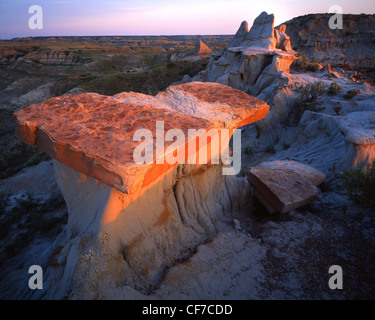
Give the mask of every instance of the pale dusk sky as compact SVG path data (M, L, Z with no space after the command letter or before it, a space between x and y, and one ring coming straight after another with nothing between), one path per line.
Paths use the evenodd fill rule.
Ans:
M265 0L261 1L239 0L145 0L138 1L127 0L0 0L0 39L8 39L16 37L37 36L74 36L97 35L175 35L188 34L197 35L234 34L243 20L247 20L250 26L255 18L263 11L275 14L275 26L298 16L310 13L327 13L331 5L338 5L342 7L344 13L366 13L371 14L375 13L375 7L374 0L341 0L331 3L325 0L305 1L299 1ZM28 25L31 15L28 8L32 5L39 5L43 10L43 30L31 30Z

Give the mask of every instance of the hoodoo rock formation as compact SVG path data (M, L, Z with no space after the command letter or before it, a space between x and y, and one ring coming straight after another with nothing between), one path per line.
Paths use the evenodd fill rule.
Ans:
M290 65L296 58L293 51L291 50L289 37L285 33L285 29L277 30L274 29L274 16L264 12L256 19L249 32L247 21L243 22L233 39L228 46L213 56L208 67L205 77L205 81L214 81L240 89L245 91L254 89L254 94L259 94L265 87L258 81L261 74L265 75L269 72L288 72Z
M121 298L134 297L134 292L147 294L157 287L164 276L166 268L188 255L191 250L219 231L231 228L232 219L251 209L247 180L221 174L224 164L157 164L158 157L145 164L135 164L132 153L141 142L132 140L136 129L149 129L154 142L157 134L156 121L164 121L163 133L173 128L187 135L189 129L234 129L264 118L270 108L266 103L245 93L220 84L193 82L169 88L155 97L132 92L118 94L112 97L89 93L56 97L37 105L33 105L15 113L18 138L30 144L36 144L53 158L57 183L67 203L69 218L67 227L56 241L56 247L61 248L52 254L47 272L49 289L47 298L70 298L87 299L112 297L114 291ZM179 148L185 146L186 141L170 141L166 138L162 159L168 159ZM212 139L205 142L204 147L210 146L212 156L215 144ZM200 141L195 150L198 156L202 150ZM221 145L222 150L229 147Z
M263 12L255 19L253 26L249 30L247 21L242 22L236 34L228 45L220 51L212 52L210 60L207 69L198 74L193 80L216 82L247 92L267 102L271 107L270 113L265 120L259 122L269 126L280 121L281 116L279 110L281 105L289 94L288 84L290 83L289 76L290 64L297 59L295 53L291 48L290 40L286 33L285 25L277 30L274 27L274 15ZM279 91L274 89L279 87Z
M368 83L362 83L353 78L354 72L348 73L341 69L335 70L332 66L320 64L321 70L313 71L291 71L290 66L297 58L296 48L304 53L318 52L323 62L346 63L348 59L360 63L361 59L367 59L363 66L371 66L372 52L373 16L365 15L344 15L344 24L348 29L345 35L345 30L327 31L329 15L312 15L296 18L276 28L274 26L274 15L263 12L255 20L250 29L246 21L242 22L236 34L225 48L212 52L207 69L190 80L195 80L221 83L246 92L270 104L270 110L265 118L248 127L252 140L245 141L249 144L272 145L278 142L283 135L293 135L293 143L280 154L269 160L285 160L292 159L312 165L327 175L337 170L344 170L350 167L365 166L374 160L372 139L373 135L372 122L373 98L375 91ZM299 88L319 82L328 88L334 82L344 90L354 89L362 94L359 108L351 108L359 104L351 100L350 104L344 99L323 94L316 108L308 103L301 102ZM296 125L292 122L297 118L298 125L295 132L286 129L284 125ZM341 50L348 53L346 60L337 59L337 53ZM359 31L359 22L364 23L363 31ZM330 56L334 60L326 60L324 56ZM339 115L333 110L340 110L345 106ZM361 43L359 48L351 43ZM326 112L314 112L323 108ZM325 48L319 45L325 42ZM346 37L344 42L340 37ZM355 35L360 38L354 40ZM369 129L363 130L363 126Z

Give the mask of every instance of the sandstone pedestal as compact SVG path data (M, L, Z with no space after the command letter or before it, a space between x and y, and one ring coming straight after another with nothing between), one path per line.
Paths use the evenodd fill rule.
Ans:
M21 140L38 146L53 158L57 183L67 203L69 218L67 227L56 241L56 247L62 248L54 259L62 263L49 266L45 275L48 279L47 298L101 299L110 296L110 288L130 288L143 294L147 294L157 287L163 277L166 267L187 256L191 250L221 230L232 228L233 218L249 210L250 205L247 180L223 174L223 163L189 164L180 163L170 164L164 161L158 164L156 160L165 160L174 153L169 148L173 144L177 149L186 145L185 139L181 144L166 139L163 154L144 164L135 164L133 157L134 149L142 142L133 140L136 129L148 129L156 143L156 121L164 121L163 134L170 129L179 129L181 134L188 136L188 129L227 129L231 130L266 117L269 107L266 103L243 92L215 83L193 83L170 87L154 97L132 92L118 94L112 97L89 93L56 97L40 104L31 106L16 113L17 135ZM216 146L213 141L206 140L204 147L211 146L211 155ZM199 147L195 149L198 158L203 149Z

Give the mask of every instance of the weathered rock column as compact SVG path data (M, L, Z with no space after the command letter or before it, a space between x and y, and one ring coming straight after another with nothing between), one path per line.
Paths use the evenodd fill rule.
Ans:
M188 256L194 248L220 231L229 229L233 218L250 210L249 189L246 179L239 179L231 175L223 175L223 163L212 161L219 152L228 148L228 141L218 149L219 145L213 136L201 143L202 139L210 129L218 129L222 135L223 130L233 130L241 126L261 119L267 114L269 107L266 103L237 90L217 83L192 83L171 87L154 97L136 93L122 93L112 97L100 96L92 93L53 98L39 105L31 106L16 113L18 137L26 142L37 145L54 159L57 183L66 201L69 214L68 224L59 241L62 248L54 259L61 262L49 267L47 273L49 286L47 298L67 298L82 299L105 298L116 288L133 288L128 292L147 294L159 285L167 267ZM152 159L142 164L136 164L133 156L136 149L142 143L153 150L160 134L165 138L161 158L156 149ZM203 129L204 133L198 133L199 139L178 140L166 138L170 129L177 129L181 136L189 137L189 129ZM184 164L192 156L187 153L192 140L197 141L193 155L198 160L203 151L208 153L208 163ZM151 135L151 141L138 141L133 138L138 129L146 130ZM182 149L182 161L171 164L168 160ZM157 122L163 123L162 132L158 131Z

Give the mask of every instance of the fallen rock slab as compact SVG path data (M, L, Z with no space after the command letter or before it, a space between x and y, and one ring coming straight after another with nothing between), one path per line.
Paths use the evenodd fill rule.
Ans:
M298 162L290 161L275 161L261 164L257 167L251 168L248 174L249 182L254 186L254 194L262 203L271 214L276 212L285 213L312 202L317 198L318 192L315 186L321 183L324 179L324 175L315 169Z
M258 167L274 169L281 169L287 171L291 171L299 175L302 179L310 182L316 186L320 185L325 179L325 175L320 171L310 166L304 164L300 162L291 160L274 160L276 161L264 162L258 165Z

